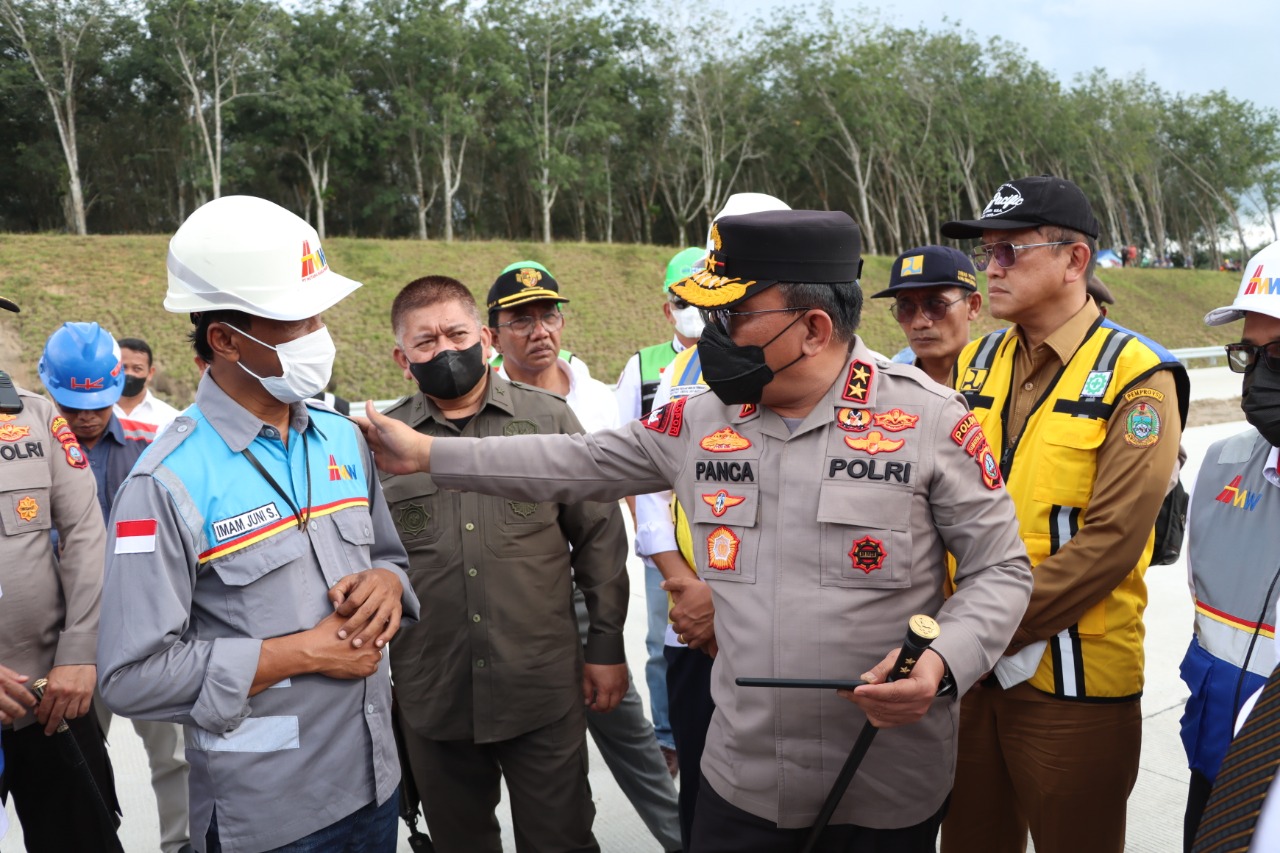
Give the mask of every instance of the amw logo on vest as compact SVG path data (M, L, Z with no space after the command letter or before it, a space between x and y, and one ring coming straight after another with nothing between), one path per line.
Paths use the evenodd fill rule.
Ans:
M1252 512L1262 497L1261 493L1239 489L1243 475L1237 475L1222 491L1215 500L1238 508L1242 508Z

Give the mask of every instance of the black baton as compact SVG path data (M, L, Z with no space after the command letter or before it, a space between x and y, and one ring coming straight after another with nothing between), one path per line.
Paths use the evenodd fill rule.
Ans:
M835 810L842 799L877 733L878 729L868 719L862 730L827 797L802 849L802 853L811 853L828 824ZM907 635L897 659L887 676L886 683L909 676L920 656L938 636L940 632L937 622L927 615L916 615L909 620Z
M60 720L53 736L64 761L70 768L72 777L86 792L90 792L97 807L95 811L103 838L107 850L125 853L117 834L115 814L107 805L89 767L79 744L65 719ZM38 702L42 702L48 679L41 678L32 684L30 690Z

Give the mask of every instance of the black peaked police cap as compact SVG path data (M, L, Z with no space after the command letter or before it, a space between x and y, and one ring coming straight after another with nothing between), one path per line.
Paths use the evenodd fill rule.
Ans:
M1083 233L1096 239L1100 232L1100 226L1083 191L1072 181L1054 176L1044 175L1011 181L1001 185L978 219L949 221L940 226L943 236L955 239L981 237L983 230L1014 230L1048 225L1062 227Z
M854 282L859 278L862 268L860 231L850 216L842 211L776 210L721 218L711 228L712 250L707 257L705 269L672 285L671 293L700 308L729 307L779 282L833 284Z

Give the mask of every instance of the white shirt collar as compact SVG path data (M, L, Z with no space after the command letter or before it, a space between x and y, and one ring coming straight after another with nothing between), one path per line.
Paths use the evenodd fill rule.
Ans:
M1266 462L1264 466L1264 476L1268 482L1275 486L1280 487L1280 472L1277 471L1278 463L1280 463L1280 448L1272 446ZM1276 647L1280 650L1280 644Z

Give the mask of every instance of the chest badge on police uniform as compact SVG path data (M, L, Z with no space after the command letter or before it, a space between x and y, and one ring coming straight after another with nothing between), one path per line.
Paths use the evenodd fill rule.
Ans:
M37 517L40 508L38 503L32 496L25 496L16 503L15 510L20 519L24 522L32 522Z
M516 419L503 426L503 436L531 435L538 434L537 426L533 421L526 419Z
M860 569L866 574L881 569L887 556L883 541L869 536L865 536L861 539L854 541L848 554L852 561L853 568Z
M4 423L0 428L0 441L9 442L15 442L30 435L31 431L31 427L24 425L19 425L11 423Z
M401 506L396 513L396 519L399 529L408 536L416 536L423 532L431 518L430 514L421 503L411 503Z
M914 429L921 416L906 413L900 408L895 408L887 412L872 415L872 422L874 426L882 428L891 432L899 432L910 429Z
M740 540L732 530L724 526L719 526L709 534L707 541L708 566L714 570L732 572L737 570L736 561L740 545Z
M905 439L888 439L879 430L873 430L864 437L858 438L850 436L845 436L844 441L848 447L874 455L883 452L895 452L905 445Z
M867 431L871 424L871 413L864 409L841 408L837 410L836 417L837 426L846 431L855 432Z
M703 438L699 443L701 448L712 452L721 453L734 452L752 447L751 441L738 433L730 427L727 426Z
M725 489L721 489L711 494L702 494L701 498L711 509L712 515L718 518L723 516L728 509L741 504L747 499L743 496L730 495Z

